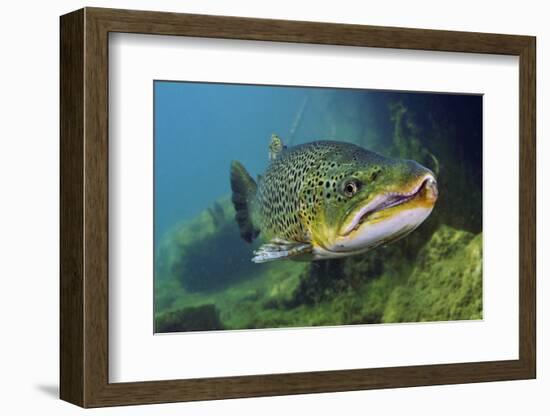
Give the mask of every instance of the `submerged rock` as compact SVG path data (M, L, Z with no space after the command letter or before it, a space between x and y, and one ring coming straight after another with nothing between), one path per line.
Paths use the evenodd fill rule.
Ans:
M482 318L482 236L440 225L433 233L415 241L396 243L393 248L381 249L345 260L308 263L288 262L268 266L256 279L233 284L212 294L194 292L189 299L197 307L191 308L182 303L172 305L171 311L157 314L156 331L161 332L224 329L267 328L326 325L338 325L478 319Z
M343 264L342 260L323 260L310 263L309 267L302 272L299 284L295 289L291 297L284 306L289 307L295 307L301 305L314 305L332 298L343 291L349 286L345 279L342 268Z
M224 329L220 319L218 309L212 304L207 304L196 307L189 307L179 310L166 312L157 316L155 320L155 332L159 333L174 332L196 331L217 330Z
M216 291L247 278L262 271L262 266L255 265L250 261L252 246L241 238L234 218L234 212L230 199L226 198L217 202L193 219L177 226L162 240L156 260L159 280L167 279L176 279L189 292L208 291Z
M344 293L352 294L370 282L386 276L396 280L393 284L403 280L402 276L408 276L411 269L411 264L417 257L418 253L434 233L434 223L429 219L420 228L406 238L388 245L374 249L363 254L345 258L313 262L302 273L300 277L300 283L293 294L292 298L286 304L287 308L302 304L311 305L330 300ZM376 311L375 316L381 316L383 311Z
M279 310L298 311L314 325L326 325L461 320L482 318L482 236L443 225L425 236L422 232L415 240L405 241L358 256L347 259L313 263L302 272L299 283L291 298L277 304Z
M395 288L389 299L382 318L382 322L408 322L482 319L482 233L475 236L469 232L457 230L447 226L441 226L433 235L429 242L420 251L412 272L405 285Z

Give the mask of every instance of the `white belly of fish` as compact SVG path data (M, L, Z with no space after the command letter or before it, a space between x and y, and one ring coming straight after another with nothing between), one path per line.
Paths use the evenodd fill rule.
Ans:
M358 230L354 231L349 235L344 237L338 237L334 243L328 247L314 247L313 254L315 260L344 257L367 251L373 248L399 239L407 235L419 226L430 214L432 210L431 208L421 208L416 208L405 210L396 214L389 219L374 223L365 223L360 226Z

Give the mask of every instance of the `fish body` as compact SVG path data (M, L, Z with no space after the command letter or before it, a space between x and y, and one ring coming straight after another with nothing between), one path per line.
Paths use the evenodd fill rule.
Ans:
M298 260L316 260L343 257L358 254L403 237L415 229L430 215L438 195L435 177L431 171L414 161L388 158L350 143L330 141L317 141L287 148L276 135L277 152L270 152L271 161L264 174L255 182L240 162L233 161L231 167L232 198L242 238L250 242L260 235L264 243L254 254L253 262L262 262L290 258Z

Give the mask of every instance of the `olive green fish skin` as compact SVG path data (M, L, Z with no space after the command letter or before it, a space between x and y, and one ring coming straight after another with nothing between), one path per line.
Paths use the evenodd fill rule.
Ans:
M251 202L253 223L261 232L262 238L267 241L274 238L298 242L310 242L316 228L339 224L356 206L367 198L369 193L380 192L382 188L389 192L397 184L401 184L412 175L420 174L426 170L415 162L390 159L369 151L350 143L327 141L318 141L296 146L283 152L277 159L273 160L259 181L257 194ZM360 187L358 194L351 198L344 194L343 185L353 179Z

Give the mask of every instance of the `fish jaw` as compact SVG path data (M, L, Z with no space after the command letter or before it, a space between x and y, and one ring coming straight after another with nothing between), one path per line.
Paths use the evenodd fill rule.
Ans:
M323 258L331 258L325 256L341 257L361 253L373 248L399 239L407 235L418 227L421 223L425 221L431 213L438 196L437 184L432 174L427 173L402 192L392 192L376 196L352 213L344 223L331 243L320 249L313 251Z
M330 251L349 255L356 254L367 251L378 246L392 242L404 237L416 229L430 214L432 210L431 208L418 207L418 208L407 209L391 216L391 218L381 221L363 224L355 231L351 235L337 237Z

